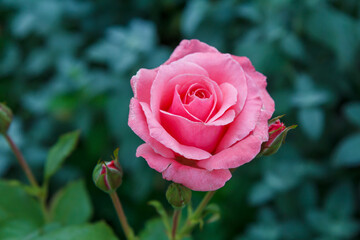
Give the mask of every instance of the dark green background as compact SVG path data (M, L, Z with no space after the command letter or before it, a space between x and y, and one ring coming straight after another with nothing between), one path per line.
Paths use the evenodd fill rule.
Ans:
M156 67L166 60L176 45L184 38L197 38L225 52L249 57L257 70L268 76L268 89L276 104L275 115L286 114L283 120L287 125L298 124L299 128L290 132L286 143L275 156L257 159L239 168L224 188L218 191L213 201L221 207L221 219L204 227L203 231L196 231L194 239L279 240L302 240L306 239L327 240L359 239L360 221L359 203L360 197L360 0L265 0L247 1L225 0L221 1L147 0L120 1L116 0L0 0L0 100L12 107L16 115L10 133L21 148L38 178L42 178L42 170L48 149L61 133L81 128L81 140L77 149L51 183L51 194L67 182L82 178L86 180L95 210L93 220L105 219L115 228L119 236L123 237L108 196L95 188L92 183L91 172L99 158L108 160L113 149L120 146L120 160L125 172L123 185L118 192L130 222L138 233L144 227L146 220L156 217L154 209L146 204L150 199L157 199L170 209L165 199L165 190L168 184L160 174L149 168L144 160L135 158L135 149L142 142L127 126L128 105L131 97L130 79L140 67L149 68ZM17 178L26 181L6 143L0 138L0 177L8 179ZM193 193L193 203L199 202L203 193Z

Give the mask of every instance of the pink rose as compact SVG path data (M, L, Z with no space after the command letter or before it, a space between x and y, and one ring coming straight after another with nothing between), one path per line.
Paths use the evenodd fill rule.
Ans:
M221 53L216 49L197 40L183 40L164 64L155 69L140 69L131 80L134 96L130 102L129 125L136 134L146 142L137 148L137 156L144 157L149 166L162 174L164 179L178 183L196 191L211 191L222 187L232 176L229 169L238 167L250 161L259 153L262 143L268 140L268 120L274 112L274 102L266 90L266 77L255 70L248 58L235 56Z

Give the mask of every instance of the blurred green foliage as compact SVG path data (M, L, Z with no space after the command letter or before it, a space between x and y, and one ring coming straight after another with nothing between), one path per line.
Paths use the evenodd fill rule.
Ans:
M165 190L168 183L146 165L145 160L135 158L135 149L142 142L127 126L128 104L132 94L129 81L139 68L153 68L165 61L182 38L197 38L225 52L249 57L257 70L268 76L268 89L276 103L276 115L285 114L284 120L288 125L299 124L299 128L289 134L286 143L275 156L257 159L237 170L231 180L215 196L213 201L219 204L222 215L220 221L205 225L203 230L195 233L194 239L283 240L302 240L307 239L326 240L359 239L360 221L359 203L360 197L360 0L273 0L269 1L213 0L157 0L153 1L141 0L124 1L106 0L0 0L0 99L13 108L15 119L9 132L21 149L40 180L47 152L60 134L75 129L82 130L79 147L50 182L51 195L64 184L80 178L84 178L94 207L93 220L106 219L122 238L120 227L108 197L92 185L91 172L99 158L107 160L114 148L120 147L119 157L124 169L124 183L118 192L130 222L138 233L142 228L144 239L159 239L148 233L150 228L159 232L159 220L155 219L145 225L146 220L157 217L155 210L146 203L151 199L156 199L166 204ZM0 177L8 179L25 179L5 141L0 138ZM79 221L65 216L61 206L54 206L62 221ZM15 212L35 217L39 213L36 208ZM60 197L67 198L66 191L75 191L81 181L68 186ZM91 216L91 208L87 208L84 216L78 216L82 222ZM198 203L204 194L194 193L193 200ZM26 231L32 227L25 223L16 223ZM8 191L9 186L0 185L1 195ZM66 235L71 233L71 226L60 230ZM101 222L96 227L109 231ZM84 231L92 232L85 224ZM14 189L12 194L23 194Z

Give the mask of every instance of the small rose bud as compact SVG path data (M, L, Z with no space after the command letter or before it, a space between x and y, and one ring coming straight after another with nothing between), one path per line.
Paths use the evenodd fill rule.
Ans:
M0 104L0 134L6 134L9 128L12 121L13 115L11 109L6 106L5 104L1 103Z
M188 204L191 201L192 191L189 189L180 184L176 183L171 183L168 188L166 193L166 197L169 203L175 208L182 208Z
M297 125L294 125L287 127L278 119L283 116L279 116L269 121L269 137L268 141L263 143L261 148L260 155L263 155L268 156L276 153L284 142L288 131L297 127Z
M106 162L99 162L94 169L93 174L93 180L96 186L102 190L108 193L114 192L122 183L122 180L123 172L118 160L118 150L117 148L114 152L114 157L112 161Z

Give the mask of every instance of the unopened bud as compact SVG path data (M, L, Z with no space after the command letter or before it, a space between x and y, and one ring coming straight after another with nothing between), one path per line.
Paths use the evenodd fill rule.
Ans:
M175 183L171 183L168 188L166 193L166 197L169 203L175 208L182 208L188 204L191 201L192 191L189 189L180 184Z
M9 128L12 121L13 115L11 109L6 106L5 104L1 103L0 104L0 134L6 134Z
M122 183L122 179L123 173L122 169L119 163L118 156L118 150L117 148L114 152L114 158L112 161L106 162L99 162L94 169L93 174L93 180L96 186L102 190L108 193L114 192Z
M280 116L269 121L269 137L268 141L263 143L261 149L260 155L263 155L268 156L273 154L276 153L284 142L288 131L297 127L297 125L294 125L287 127L279 120Z

